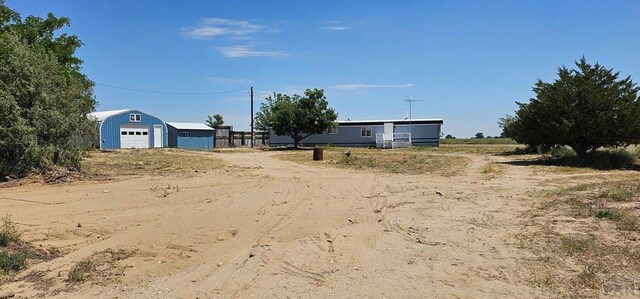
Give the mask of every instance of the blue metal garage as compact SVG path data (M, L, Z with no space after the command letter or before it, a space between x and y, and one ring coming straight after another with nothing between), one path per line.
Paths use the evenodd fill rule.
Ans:
M216 131L212 128L200 123L167 122L169 141L169 147L173 147L185 149L204 150L213 149L215 145L214 142L214 133Z
M96 112L90 114L97 122L99 140L96 141L100 149L106 150L110 149L131 148L155 148L167 146L167 128L164 122L156 117L135 109L124 109L122 110L116 110Z

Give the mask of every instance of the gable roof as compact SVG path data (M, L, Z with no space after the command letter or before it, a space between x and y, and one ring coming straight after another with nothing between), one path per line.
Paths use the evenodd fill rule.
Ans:
M119 110L111 110L107 111L93 112L89 114L90 116L95 118L98 121L103 121L108 118L112 116L116 115L130 111L132 111L135 109L121 109Z
M182 130L199 130L214 131L214 129L204 124L200 123L194 123L174 122L166 122L166 124L177 129Z

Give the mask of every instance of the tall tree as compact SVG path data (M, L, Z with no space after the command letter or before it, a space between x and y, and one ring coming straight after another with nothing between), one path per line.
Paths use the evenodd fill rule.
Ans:
M206 125L213 128L220 126L224 124L223 116L219 114L216 114L212 116L210 115L207 116Z
M266 103L261 104L260 110L256 115L256 127L260 130L264 131L271 129L278 135L289 136L293 139L295 147L298 147L300 141L311 135L321 133L333 125L337 118L337 114L334 109L329 107L323 89L307 89L302 97L296 94L291 96L284 94L275 94L266 98Z
M590 65L584 57L575 63L576 68L570 69L563 66L558 69L558 79L551 84L538 80L533 90L537 96L526 103L518 103L518 109L514 116L507 116L499 121L505 135L519 142L535 147L549 148L555 146L568 146L574 149L579 156L583 158L591 152L602 147L623 146L640 143L640 99L638 95L639 88L633 83L630 77L620 79L618 73L597 63Z
M50 13L46 19L30 16L22 20L18 13L9 8L0 0L0 175L22 175L33 169L41 169L52 164L78 168L85 140L90 140L95 128L93 123L86 115L94 110L96 102L93 96L93 82L80 72L82 61L75 56L75 50L82 45L77 36L64 34L56 35L56 31L69 24L68 18L57 18Z

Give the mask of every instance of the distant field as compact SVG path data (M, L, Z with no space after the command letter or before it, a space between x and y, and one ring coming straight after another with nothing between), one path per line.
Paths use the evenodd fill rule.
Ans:
M509 138L461 138L459 139L441 139L440 142L442 144L518 144L513 139Z

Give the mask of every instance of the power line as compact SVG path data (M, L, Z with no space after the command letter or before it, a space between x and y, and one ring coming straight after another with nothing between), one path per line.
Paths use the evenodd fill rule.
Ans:
M104 84L95 82L96 85L112 88L131 91L149 93L159 94L176 95L210 95L230 93L238 92L242 91L246 91L246 89L241 89L224 91L208 92L181 92L159 91L149 90L133 88Z

